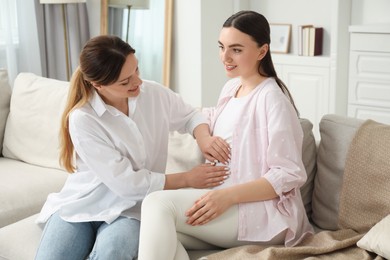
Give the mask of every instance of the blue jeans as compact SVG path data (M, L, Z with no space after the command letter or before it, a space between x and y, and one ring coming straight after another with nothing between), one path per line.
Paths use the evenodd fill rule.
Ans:
M140 223L139 220L120 217L110 224L103 222L78 222L74 223L65 221L59 217L58 213L54 213L46 224L35 259L38 260L81 260L88 259L93 260L97 259L102 260L110 259L121 260L128 260L137 259L139 240Z

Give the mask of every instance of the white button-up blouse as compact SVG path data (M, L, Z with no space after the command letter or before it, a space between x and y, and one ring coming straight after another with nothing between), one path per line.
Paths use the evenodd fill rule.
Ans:
M154 191L163 189L165 182L164 174L166 165L169 131L177 130L182 133L193 133L194 128L200 124L206 123L205 117L183 101L178 95L169 89L154 82L144 80L140 94L136 99L129 99L130 116L125 115L115 108L104 103L96 91L88 103L72 112L69 119L69 127L71 138L75 148L77 171L69 175L65 184L60 192L50 194L36 222L44 224L53 213L58 212L64 220L72 222L103 221L110 223L118 217L123 216L140 219L140 203L146 195Z

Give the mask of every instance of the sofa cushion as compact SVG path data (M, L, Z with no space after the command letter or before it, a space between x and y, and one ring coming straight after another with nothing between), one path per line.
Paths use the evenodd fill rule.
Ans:
M0 229L0 259L13 260L20 260L33 259L35 258L35 254L39 244L42 232L42 227L34 223L38 215L34 215Z
M339 199L344 170L347 153L350 144L357 130L365 120L363 120L335 115L325 115L320 122L320 134L321 138L317 154L317 172L314 181L314 189L312 203L312 220L315 225L324 230L338 230L338 219Z
M312 123L306 119L300 119L300 121L304 135L302 149L302 160L304 164L307 175L307 180L305 184L300 189L304 206L308 217L311 218L312 212L312 199L314 184L314 180L316 172L316 143L315 138L312 131L313 127Z
M30 73L20 73L15 80L14 86L11 98L10 111L5 130L3 153L4 157L20 160L35 165L60 169L59 162L59 144L58 135L60 127L60 121L67 97L68 87L69 83L52 79L40 77Z
M36 166L12 159L0 157L0 227L2 227L17 221L40 211L49 193L54 192L58 192L64 184L68 173L62 170L55 169Z
M168 155L167 160L166 173L175 173L187 171L200 164L204 163L204 159L195 139L189 134L181 134L176 131L170 133L168 145ZM185 153L182 152L185 151Z
M388 215L370 229L367 234L366 234L357 242L357 246L371 252L373 252L387 259L390 259L390 215Z
M357 131L352 141L347 154L342 185L340 193L338 227L352 229L360 233L366 232L383 218L390 213L390 151L390 125L377 122L373 120L366 120Z
M7 119L9 113L9 109L11 93L11 89L9 85L7 71L4 69L0 69L0 156L2 152L3 142L4 132Z

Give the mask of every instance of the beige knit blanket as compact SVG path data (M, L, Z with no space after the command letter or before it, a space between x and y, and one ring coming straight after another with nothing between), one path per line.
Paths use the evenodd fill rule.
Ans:
M232 259L266 259L271 260L292 259L326 259L339 260L352 259L367 260L383 258L359 248L356 243L370 228L390 213L390 126L381 124L368 119L357 131L348 151L340 196L339 213L339 231L326 231L320 232L306 239L296 247L268 246L257 246L251 245L232 248L207 256L208 260L221 259L225 260Z

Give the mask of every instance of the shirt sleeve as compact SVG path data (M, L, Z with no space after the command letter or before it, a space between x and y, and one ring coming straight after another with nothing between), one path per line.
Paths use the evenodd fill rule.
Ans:
M287 194L294 195L296 189L300 188L306 180L307 176L302 160L302 149L303 133L300 125L299 120L294 108L284 94L279 91L268 92L266 100L268 139L268 148L266 153L269 170L264 176L271 184L279 196L282 197Z
M168 89L167 88L168 94L168 101L170 104L170 114L169 118L170 124L170 131L177 131L181 133L188 133L193 134L194 129L199 125L208 123L206 117L201 113L200 109L197 109L186 103L183 100L178 94Z
M76 153L82 163L78 171L82 172L86 170L93 172L107 187L119 196L139 201L143 199L147 194L157 190L162 190L165 183L165 176L160 173L155 173L143 168L135 168L136 161L140 161L139 155L143 148L139 139L135 138L133 143L129 144L130 150L135 157L127 156L121 153L116 147L115 139L111 137L107 130L101 126L96 118L88 114L76 110L71 114L69 122L69 128ZM131 128L126 134L131 135Z
M211 122L212 118L216 117L215 116L215 114L216 108L214 107L204 107L202 108L201 109L202 114L206 117L207 121L207 124L208 122L209 126L211 126Z

